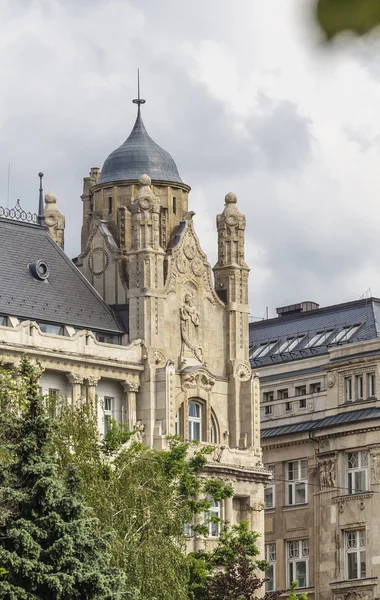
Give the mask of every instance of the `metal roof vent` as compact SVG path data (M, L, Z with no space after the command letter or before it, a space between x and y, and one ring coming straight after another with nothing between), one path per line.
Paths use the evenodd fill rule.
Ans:
M29 269L34 278L41 281L46 280L49 276L50 272L49 267L46 261L42 260L38 260L28 264L29 268Z

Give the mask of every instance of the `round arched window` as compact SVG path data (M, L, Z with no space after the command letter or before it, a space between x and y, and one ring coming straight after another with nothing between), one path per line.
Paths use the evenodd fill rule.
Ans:
M190 401L188 405L188 431L189 441L202 441L202 405L198 402L194 401Z

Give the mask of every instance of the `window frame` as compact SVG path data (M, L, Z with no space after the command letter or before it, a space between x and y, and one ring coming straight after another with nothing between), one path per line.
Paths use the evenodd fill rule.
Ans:
M348 495L353 495L363 493L369 491L369 463L370 455L368 451L364 450L354 450L352 451L348 451L345 458L346 462L345 466L346 480L346 487ZM360 473L364 473L365 481L365 489L360 489L356 487L356 479L355 475ZM358 467L350 467L350 456L354 455L358 455Z
M305 563L305 585L297 585L297 589L300 589L309 587L309 548L309 538L302 538L304 539L288 540L286 543L286 584L288 588L292 582L297 580L299 584L299 578L297 575L297 564L301 563ZM291 544L296 544L298 548L298 556L289 557ZM292 575L290 575L290 566L292 566ZM307 554L304 553L304 548L307 549Z
M264 408L264 416L268 416L273 415L273 405L265 405Z
M216 523L212 521L209 517L212 516L216 517L221 520L221 502L215 500L211 497L208 498L212 504L210 508L204 514L204 521L206 526L208 530L208 537L211 538L215 538L215 539L220 537L221 529L221 523L220 521Z
M272 509L276 507L276 492L275 471L275 466L274 464L272 465L265 465L266 469L272 473L272 477L271 482L264 486L264 495L265 509ZM266 499L265 501L266 492L268 491L272 493L272 502L271 506L267 506Z
M287 461L286 466L286 506L295 506L308 504L308 458L304 458L291 461ZM296 502L296 499L299 485L301 490L304 485L304 494L305 500L301 502ZM297 465L297 476L293 480L291 477L290 464ZM302 476L303 471L305 473L306 468L306 476Z
M190 441L200 441L200 442L204 441L204 436L203 427L204 423L203 414L203 404L195 399L192 399L188 401L187 419L188 439ZM190 416L190 409L191 405L199 407L199 416ZM196 424L199 424L199 438L194 436L194 430Z
M276 542L269 542L265 544L265 560L269 563L270 567L266 571L265 573L267 580L265 583L265 592L271 592L276 590L276 571L277 553ZM267 576L269 570L272 570L272 576L271 578ZM269 582L272 581L272 587L270 587Z
M103 434L105 435L109 430L109 424L111 419L113 419L114 409L114 405L115 397L108 396L104 396L103 401L103 409L104 419ZM107 405L109 400L110 402L110 408L106 408L106 403Z
M353 400L353 391L352 380L352 376L347 376L345 377L344 378L344 392L345 402L352 402Z
M345 576L348 581L356 581L367 577L367 533L365 528L359 528L357 529L349 529L344 531L344 543L345 565ZM349 556L353 554L356 558L356 567L357 577L350 577L350 571ZM355 533L355 546L349 547L349 538ZM364 574L362 571L362 555L364 552ZM364 534L364 545L361 545L362 535L360 534Z
M374 372L369 372L371 373L367 373L367 394L368 398L375 398L376 396L376 373Z

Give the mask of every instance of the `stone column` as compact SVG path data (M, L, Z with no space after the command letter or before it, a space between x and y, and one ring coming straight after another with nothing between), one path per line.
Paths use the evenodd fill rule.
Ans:
M88 376L87 379L87 403L92 407L97 417L98 415L98 404L96 401L96 388L97 384L101 377L97 376Z
M224 518L225 521L228 521L230 527L234 524L233 521L233 497L229 497L231 498L226 498L224 502L224 507L225 511Z
M137 384L127 381L122 382L125 393L125 402L126 406L125 423L127 424L130 431L134 429L136 425L137 421L137 409L136 394L139 388Z
M76 373L71 373L66 375L72 386L72 402L73 406L77 406L80 402L82 394L82 386L84 377L80 374Z

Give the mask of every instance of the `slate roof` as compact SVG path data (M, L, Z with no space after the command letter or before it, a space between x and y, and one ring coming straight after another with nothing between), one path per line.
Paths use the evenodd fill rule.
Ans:
M296 433L307 432L333 427L345 423L357 423L362 421L378 419L380 418L380 407L377 407L345 412L335 415L312 421L301 422L275 427L261 429L261 438L266 438L282 436Z
M123 333L122 328L112 311L43 227L0 218L0 313L9 316L13 316L63 325L63 324L111 333ZM37 260L45 260L49 267L51 273L46 281L41 281L34 278L29 269L28 264Z
M135 124L128 138L122 145L112 152L104 162L98 182L100 184L119 181L137 180L144 174L150 175L152 181L163 181L177 183L183 183L180 176L176 165L173 159L169 153L154 142L147 132L141 117L139 109Z
M326 307L281 317L254 322L249 324L250 338L250 354L254 353L259 346L270 342L275 342L268 352L261 357L253 358L251 355L251 365L255 367L301 359L316 355L326 354L330 348L345 344L375 339L380 337L380 298L368 298ZM337 343L333 342L335 335L351 326L359 326L351 337L344 335ZM291 351L276 352L286 340L300 338L298 342ZM318 332L326 332L326 343L308 346Z

